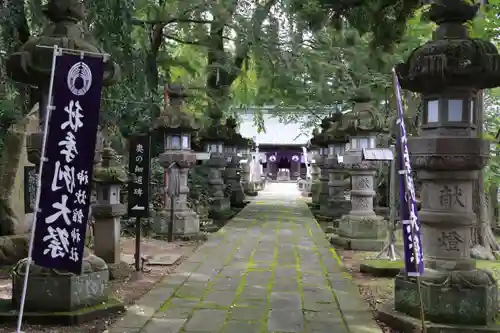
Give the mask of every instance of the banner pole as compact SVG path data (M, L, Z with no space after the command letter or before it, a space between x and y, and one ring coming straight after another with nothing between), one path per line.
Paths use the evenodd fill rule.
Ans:
M410 227L410 233L413 243L416 235L411 215L412 209L412 201L411 194L409 191L409 186L408 177L412 177L412 175L408 173L406 168L402 168L403 162L402 164L403 158L404 148L402 144L402 132L404 128L404 113L401 92L401 87L394 67L392 70L397 108L398 118L400 122L402 122L400 129L399 142L399 156L398 158L401 163L399 174L405 174L404 180L405 186L404 186L409 215ZM420 306L420 320L422 328L422 332L426 333L427 331L425 324L425 315L421 285L421 278L419 272L419 262L415 259L415 274L407 274L407 276L412 276L416 278L417 290ZM418 258L420 250L413 246L412 247L412 251L415 258Z
M21 329L25 302L27 291L30 268L34 243L35 230L37 221L37 216L39 208L41 192L41 185L43 165L45 161L45 157L46 143L48 135L48 126L51 113L53 109L52 100L55 70L57 57L60 53L58 46L54 44L53 49L53 53L52 66L49 86L48 97L45 116L43 132L42 148L38 173L37 188L31 229L29 246L28 251L28 255L20 303L16 333L22 333ZM45 106L39 105L40 109Z

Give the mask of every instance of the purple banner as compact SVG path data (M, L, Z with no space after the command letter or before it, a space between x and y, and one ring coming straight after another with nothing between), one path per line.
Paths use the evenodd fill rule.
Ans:
M407 135L404 122L404 115L401 90L396 72L393 69L394 86L397 103L397 121L400 130L397 137L396 143L396 147L398 155L400 186L401 216L402 221L404 246L405 268L407 275L412 276L418 276L422 275L424 271L423 252L420 231L420 222L418 216L418 212L414 184L412 176L412 171L407 143Z
M63 54L56 57L52 102L52 110L49 122L45 154L42 171L40 200L34 236L33 259L36 264L47 268L64 270L78 274L82 272L82 261L90 201L90 189L93 171L93 164L103 79L103 59L99 57L83 57L76 55Z

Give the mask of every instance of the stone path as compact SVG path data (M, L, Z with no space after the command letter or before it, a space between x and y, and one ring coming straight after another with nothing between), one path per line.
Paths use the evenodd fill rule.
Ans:
M357 288L342 267L339 258L331 248L324 234L311 215L304 200L300 198L296 184L271 184L235 218L206 242L172 274L160 282L109 329L107 333L189 333L194 332L223 333L305 332L316 333L380 333L381 331L372 318L372 314L364 300L359 296Z

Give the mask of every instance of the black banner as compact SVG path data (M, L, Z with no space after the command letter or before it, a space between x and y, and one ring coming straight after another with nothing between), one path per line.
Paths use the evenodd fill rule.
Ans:
M129 173L131 177L128 188L128 217L143 218L149 216L150 177L150 135L139 135L130 138L129 151Z
M90 203L90 194L97 129L99 118L100 101L103 79L103 58L82 56L77 55L63 54L56 57L51 116L49 122L48 133L42 171L41 193L34 238L33 259L37 265L81 274L85 235Z

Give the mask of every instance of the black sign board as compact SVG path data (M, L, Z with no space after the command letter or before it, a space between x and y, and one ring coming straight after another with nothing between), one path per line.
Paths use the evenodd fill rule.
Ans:
M35 166L24 166L24 201L25 213L32 213L34 210L36 202L36 196L38 177L37 170Z
M131 137L130 141L129 160L129 173L131 176L128 189L128 216L138 218L149 217L150 175L150 135L141 135Z

